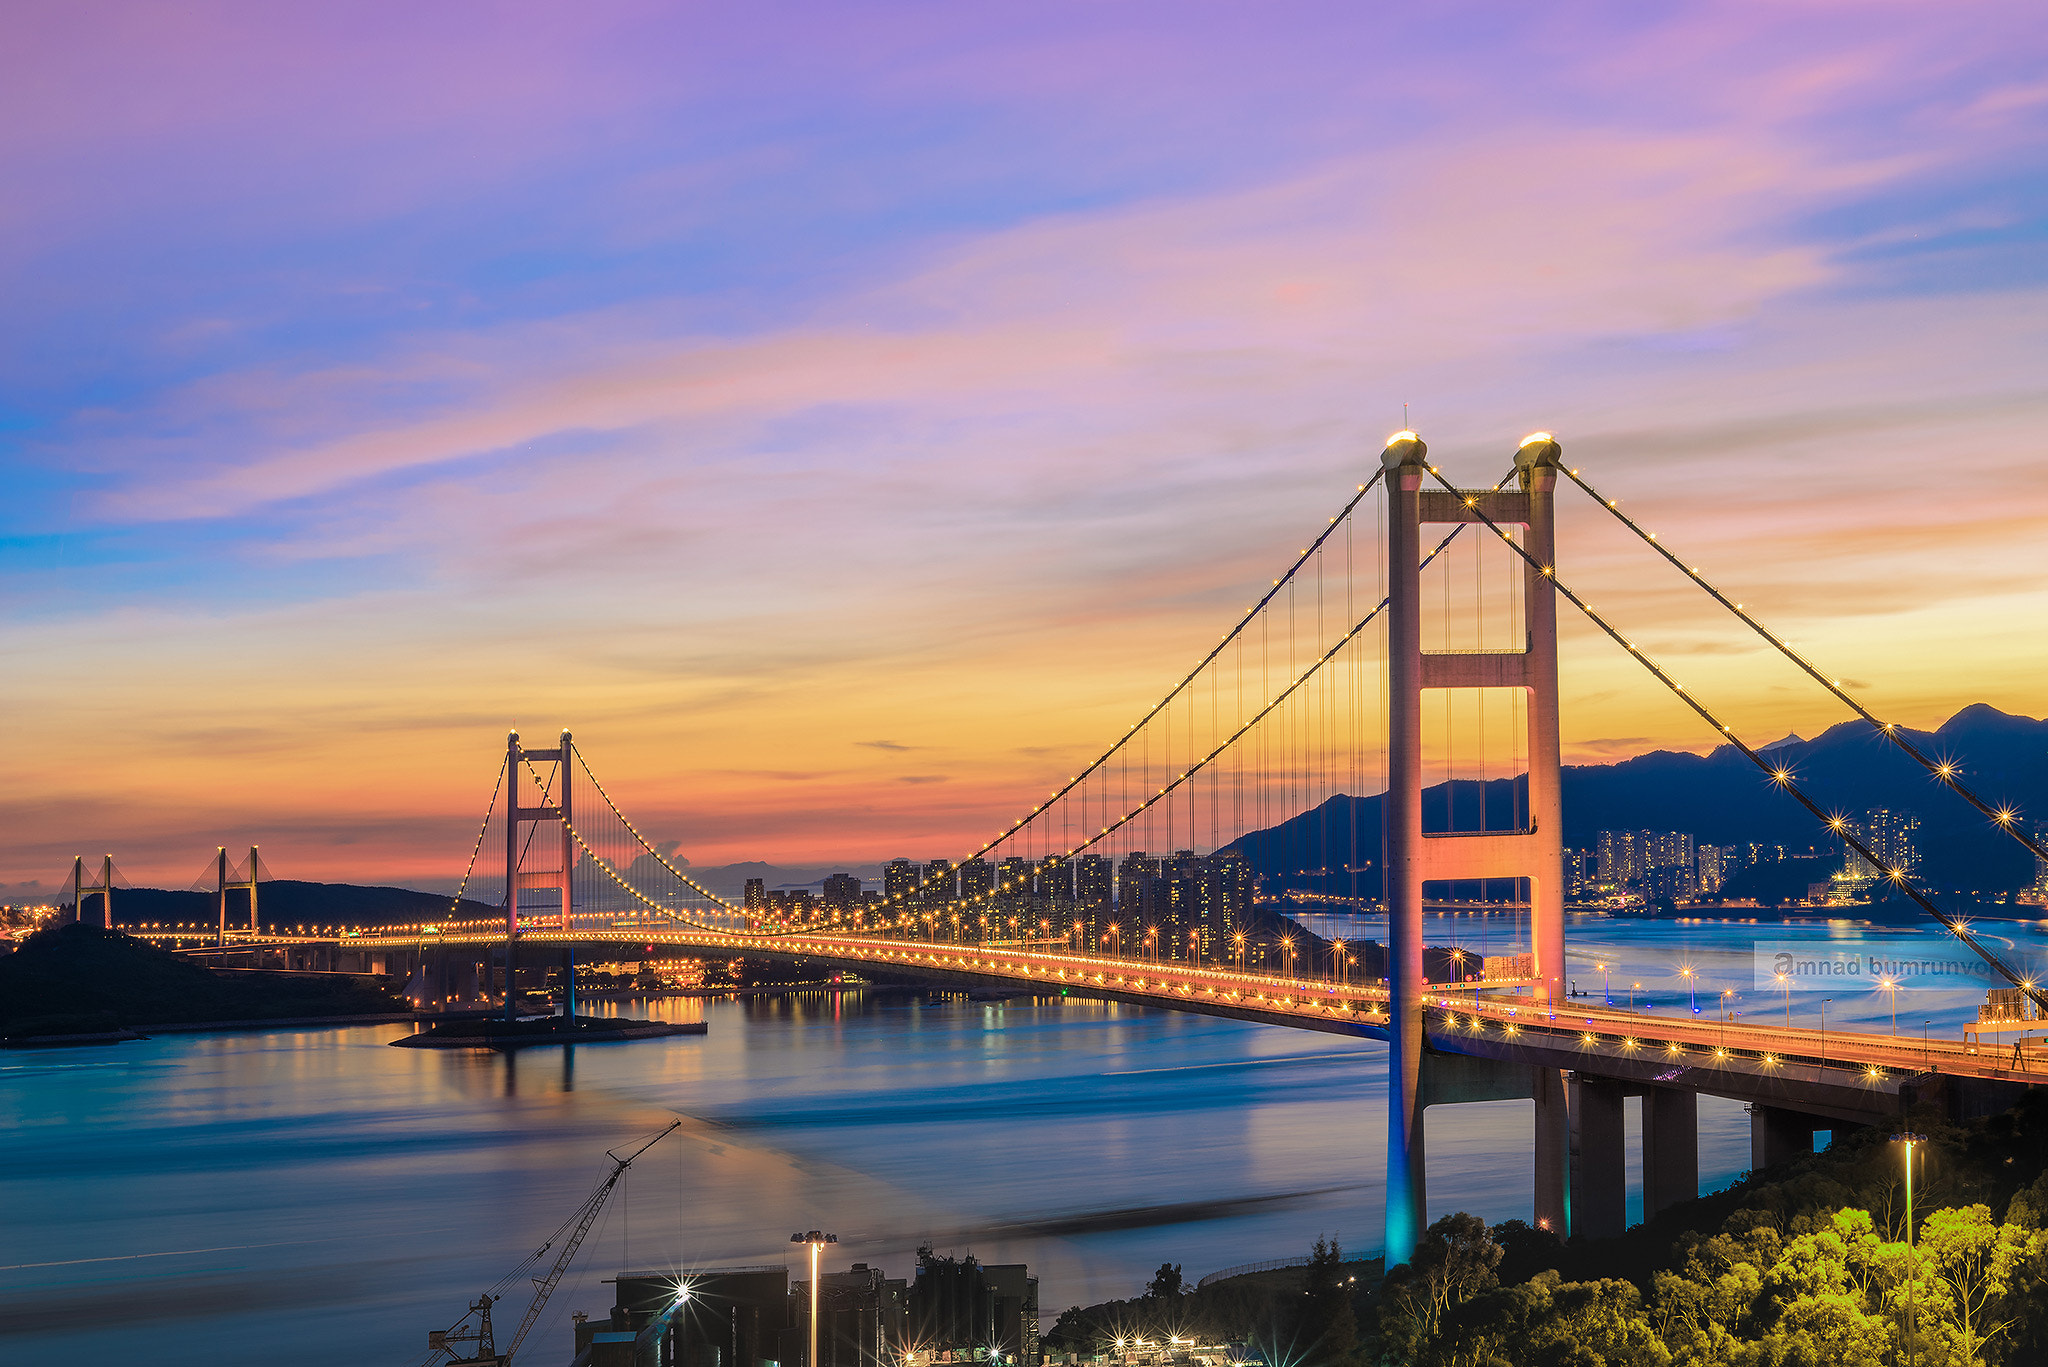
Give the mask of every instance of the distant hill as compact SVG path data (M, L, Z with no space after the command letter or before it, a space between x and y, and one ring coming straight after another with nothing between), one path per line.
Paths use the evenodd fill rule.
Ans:
M408 1009L395 984L339 975L308 977L263 973L222 975L131 936L82 922L43 929L28 937L15 953L0 958L0 1034L11 1036L92 1032L163 1024L385 1014Z
M1830 838L1795 801L1774 786L1731 746L1703 756L1662 750L1608 765L1565 766L1562 777L1566 845L1591 849L1602 829L1687 830L1709 845L1756 842L1827 848ZM1811 741L1788 737L1770 751L1824 807L1850 814L1879 806L1918 814L1924 877L1937 890L2009 891L2033 880L2033 859L1862 722L1835 725ZM1381 896L1382 797L1335 796L1314 810L1234 841L1271 886L1368 897ZM1921 752L1957 765L1966 782L1985 799L2010 804L2027 817L2048 820L2048 723L1977 704L1961 710L1933 732L1902 731ZM1424 794L1425 830L1477 829L1483 797L1489 829L1510 829L1526 805L1522 780L1438 784Z
M259 912L262 923L276 925L339 925L380 926L438 922L451 916L450 896L391 887L276 880L259 885ZM217 894L139 888L114 891L115 920L123 923L217 921ZM461 904L460 919L502 916L502 909L466 899ZM230 894L230 916L244 910L243 894ZM87 901L89 911L97 908L97 898Z

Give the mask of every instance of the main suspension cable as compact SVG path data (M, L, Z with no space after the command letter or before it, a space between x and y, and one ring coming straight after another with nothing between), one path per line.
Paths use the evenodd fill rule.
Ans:
M2048 844L2025 832L2012 807L1990 805L1962 782L1955 765L1930 758L1905 738L1897 724L1880 720L1830 676L1821 671L1708 580L1695 567L1689 565L1618 507L1618 501L1604 497L1573 468L1564 472L1577 485L1645 543L1791 662L1888 740L1919 764L1927 773L1969 803L1997 829L2014 838L2044 863L2048 863Z
M1360 634L1388 605L1390 598L1382 598L1380 602L1333 646L1290 683L1249 720L1239 727L1233 734L1187 770L1093 835L1065 850L1059 857L1068 859L1090 848L1143 814L1209 765L1254 728L1298 690L1340 651ZM1013 881L995 884L987 891L970 898L961 898L961 906L972 906L984 903L992 903L999 894L1013 890L1017 884ZM1450 531L1420 564L1425 568L1446 551L1463 529L1462 523ZM881 910L907 905L907 899L931 883L928 877L926 884L892 895L881 904ZM983 846L972 855L967 856L968 860L978 858L1018 828L1013 827L1012 831ZM1383 471L1375 474L1374 478L1361 488L1359 499L1379 481ZM1494 487L1496 491L1504 487L1515 474L1511 469ZM1342 519L1341 515L1314 545L1319 545ZM1232 632L1233 637L1250 620L1249 616ZM1344 512L1348 515L1358 502L1356 497ZM1213 660L1220 651L1220 647L1203 661ZM1306 553L1302 560L1297 561L1294 568L1299 569L1306 559ZM1269 593L1260 605L1271 600L1273 594ZM1031 815L1036 816L1043 806ZM1057 796L1045 805L1057 800ZM1115 747L1108 753L1115 753ZM1230 640L1227 635L1225 645ZM1120 739L1118 746L1124 744Z
M2018 974L1972 935L1965 924L1936 905L1900 870L1881 858L1839 816L1830 816L1800 788L1787 768L1772 763L1734 734L1733 730L1557 577L1554 565L1541 565L1531 553L1517 543L1478 505L1477 499L1447 481L1436 466L1428 466L1429 473L1449 492L1461 498L1468 510L1579 610L1750 761L1840 839L2012 984L2026 993L2042 1011L2048 1012L2048 995Z
M1369 480L1358 487L1358 491L1274 584L1219 641L1169 692L1099 756L1030 811L965 858L979 859L1028 827L1038 817L1112 760L1183 692L1253 622L1270 602L1294 581L1297 574L1380 481L1384 472L1376 470ZM928 873L924 881L898 897L920 894L939 880L939 876Z
M498 797L503 788L510 757L501 760L501 764L490 800L465 872L451 901L450 914L453 918L459 909L488 831L491 818L496 809Z
M580 750L572 740L571 747L586 776L610 809L647 853L651 855L674 877L729 912L737 912L741 910L678 869L653 847L624 814L599 782Z

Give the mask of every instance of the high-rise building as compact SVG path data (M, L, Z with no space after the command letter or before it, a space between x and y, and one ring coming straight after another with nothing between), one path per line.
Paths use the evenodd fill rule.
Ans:
M1141 936L1143 925L1156 921L1161 899L1159 886L1160 874L1159 861L1148 857L1144 851L1133 851L1125 855L1117 867L1116 916L1120 922L1125 923L1127 937L1133 934Z
M758 912L766 909L767 903L765 880L761 878L749 878L744 881L743 906L747 911Z
M985 860L978 857L960 862L958 869L958 899L962 901L972 901L986 897L993 887L995 878L995 868Z
M1012 855L1003 859L996 866L996 889L994 912L1006 922L1013 917L1021 921L1031 917L1035 901L1035 871L1031 859Z
M1856 821L1849 823L1851 831L1867 846L1878 861L1875 865L1851 848L1846 852L1843 874L1844 881L1865 882L1887 877L1893 870L1909 876L1917 870L1920 860L1917 842L1919 823L1916 814L1879 808L1867 810Z
M1694 837L1690 833L1641 831L1601 831L1598 835L1599 881L1618 885L1638 883L1653 870L1676 869L1685 872L1659 881L1673 886L1690 883L1695 876L1696 858Z
M1628 831L1600 831L1597 838L1598 872L1600 882L1619 885L1633 880L1647 865L1640 839L1640 832Z
M1110 918L1113 906L1113 866L1110 860L1099 854L1088 853L1080 856L1073 864L1075 897L1073 922L1068 927L1070 935L1075 925L1079 926L1082 946L1091 950L1095 948L1101 927Z
M923 872L919 864L906 858L897 858L889 861L883 868L883 893L893 908L909 909L921 905L920 887L923 881Z
M851 910L859 904L861 888L861 879L844 873L834 873L823 880L820 900L825 908L831 910Z
M1598 882L1598 859L1595 851L1566 849L1564 875L1566 880L1568 896L1582 896Z
M951 861L939 859L931 861L925 866L922 896L926 907L945 908L958 898L958 878Z
M1156 926L1159 936L1158 952L1161 958L1190 958L1189 938L1192 932L1199 945L1201 934L1200 896L1204 869L1192 850L1176 850L1160 862L1161 900Z
M1199 953L1205 957L1227 955L1233 934L1249 925L1253 883L1252 870L1248 859L1236 848L1225 848L1203 860L1199 896Z
M1729 873L1727 857L1729 851L1721 846L1701 845L1697 849L1698 872L1698 890L1704 894L1717 894L1725 886Z
M2048 905L2048 861L2037 858L2035 862L2034 882L2019 895L2022 899L2034 904ZM2032 829L2036 843L2048 849L2048 823L2036 823Z

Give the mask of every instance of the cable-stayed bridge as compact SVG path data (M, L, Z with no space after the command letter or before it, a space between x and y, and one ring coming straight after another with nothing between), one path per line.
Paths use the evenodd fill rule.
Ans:
M1390 1043L1386 1251L1405 1258L1426 1222L1423 1112L1431 1105L1516 1097L1534 1100L1535 1221L1577 1235L1619 1234L1623 1219L1622 1098L1642 1096L1646 1214L1697 1193L1696 1098L1701 1091L1751 1102L1758 1165L1795 1153L1818 1130L1879 1121L1926 1097L1957 1107L1995 1104L2003 1087L2031 1084L2025 1058L1882 1035L1579 1006L1566 998L1557 610L1562 600L1816 823L2044 1014L2048 996L1841 813L1830 811L1570 583L1555 550L1559 486L1582 489L1617 525L1995 829L2048 860L2017 812L1976 792L1956 765L1925 753L1568 466L1548 433L1525 438L1499 482L1468 490L1450 482L1412 431L1391 438L1378 468L1196 665L1116 740L990 839L958 859L891 868L880 902L799 906L733 902L700 884L626 816L568 733L541 749L511 737L451 915L436 924L270 945L398 972L503 949L503 973L581 953L636 957L654 948L785 959L862 974L1073 994L1377 1038ZM1384 831L1343 860L1353 901L1383 901L1390 921L1383 963L1340 952L1305 969L1252 897L1253 873L1234 841L1329 800L1384 789ZM1424 943L1425 887L1502 890L1511 902L1506 941L1481 973L1446 972ZM1484 794L1504 778L1511 810L1496 812Z

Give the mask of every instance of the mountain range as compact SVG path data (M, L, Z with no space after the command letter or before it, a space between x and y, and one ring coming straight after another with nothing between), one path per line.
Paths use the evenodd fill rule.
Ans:
M1600 830L1690 831L1704 845L1775 844L1801 854L1810 847L1832 854L1835 842L1824 827L1731 745L1704 755L1660 750L1610 764L1563 767L1564 841L1569 848L1594 849ZM1919 818L1922 883L1937 890L2008 891L2029 885L2035 876L2033 857L1861 720L1838 724L1810 741L1788 736L1768 751L1825 810L1854 819L1869 808L1911 812ZM1299 816L1234 841L1272 888L1375 898L1381 895L1383 797L1338 795ZM1959 779L1992 804L2011 806L2026 820L2048 820L2048 723L1974 703L1931 731L1899 730L1920 752L1957 767ZM1481 829L1502 830L1518 825L1527 800L1523 779L1442 783L1424 792L1425 831Z

